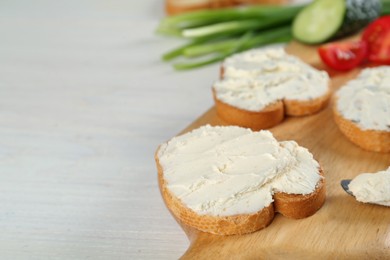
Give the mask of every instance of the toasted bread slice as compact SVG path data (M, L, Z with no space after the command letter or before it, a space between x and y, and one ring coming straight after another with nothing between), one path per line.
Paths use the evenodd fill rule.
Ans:
M345 118L340 114L335 106L333 110L334 112L334 119L340 130L350 141L362 148L369 151L380 152L390 152L390 132L374 130L363 130L355 123Z
M312 215L321 208L325 201L326 197L326 191L325 182L322 178L317 185L316 191L306 195L299 194L277 193L274 194L274 203L275 211L280 213L286 217L295 219L299 219L308 217ZM321 175L323 176L322 170L320 170Z
M285 114L289 116L302 116L314 114L320 111L328 105L331 95L329 90L327 93L320 97L309 100L294 100L284 99L283 101L285 108Z
M164 168L160 161L162 155L161 146L156 150L155 158L158 174L158 180L161 193L167 207L177 220L181 223L197 229L201 231L219 235L229 235L250 233L264 228L272 222L276 211L289 218L298 219L307 217L312 215L321 208L325 201L326 195L325 184L322 169L317 169L317 174L321 175L313 191L307 194L292 194L276 191L273 195L273 201L269 204L264 204L265 206L256 212L229 215L201 214L190 208L179 198L171 191L165 178L165 174L164 170L171 171L172 169ZM178 142L178 149L187 142L183 139ZM180 158L188 152L183 153L179 153L176 155ZM233 158L235 153L228 152L227 155ZM199 183L193 183L197 188ZM166 158L172 159L171 155ZM169 148L164 147L164 151ZM201 171L200 175L205 174ZM172 147L168 149L172 151ZM194 161L190 160L191 164ZM185 168L179 167L183 170Z
M200 215L184 205L181 201L170 192L166 185L163 169L159 163L159 159L156 152L155 160L157 165L159 186L162 196L167 207L176 219L181 223L195 228L201 231L219 235L237 235L255 232L268 226L272 221L276 212L278 212L286 217L294 219L299 219L309 217L318 211L324 203L326 198L326 191L324 178L320 180L316 188L312 193L305 195L298 194L274 193L274 202L268 206L257 212L252 214L244 214L229 216L222 216Z
M221 119L230 124L245 127L251 128L253 130L257 130L266 129L274 126L280 123L284 118L285 109L282 101L277 101L269 105L265 108L258 112L249 111L238 108L225 103L219 100L216 96L213 89L213 95L216 107L217 114Z
M390 152L390 88L389 84L390 76L390 66L380 66L372 68L366 68L362 70L356 78L347 82L336 92L334 105L333 109L335 121L342 133L351 141L365 150L379 152Z
M314 114L320 111L328 105L330 97L330 92L318 98L306 101L294 100L279 100L269 105L260 111L250 111L238 108L223 102L216 97L214 89L213 91L213 96L217 113L220 118L227 123L234 125L251 128L253 130L267 129L277 125L282 122L286 115L291 116L304 116Z
M269 128L278 124L283 120L285 116L303 116L317 113L328 105L331 94L329 87L329 78L319 71L304 63L296 57L286 54L282 48L278 48L255 49L234 55L223 62L220 67L220 80L215 83L212 90L218 116L223 120L230 124L246 127L256 130ZM286 88L285 82L293 81L302 77L306 79L298 82L303 84L300 86L296 81L290 88ZM292 97L287 94L279 95L285 91L290 91L296 96ZM271 82L276 82L276 87L266 87ZM302 93L294 93L294 89L304 89ZM265 107L260 105L257 108L256 102L267 104ZM273 91L279 94L270 99ZM241 67L232 66L236 61ZM277 78L280 74L280 78L287 77L283 81ZM315 79L321 79L318 81L312 79L314 74ZM242 94L245 98L237 97ZM280 67L280 73L276 68ZM280 90L273 90L280 87ZM217 94L221 93L222 98ZM222 92L217 92L218 88ZM310 76L306 77L307 72ZM236 100L232 99L235 95ZM273 56L275 60L271 60Z
M258 212L252 214L248 214L229 216L222 216L200 215L187 207L167 189L163 174L163 170L160 164L157 156L155 157L157 165L159 185L162 196L167 207L178 221L184 224L195 228L201 231L221 235L227 235L251 233L266 227L272 222L275 212L274 208L272 204Z

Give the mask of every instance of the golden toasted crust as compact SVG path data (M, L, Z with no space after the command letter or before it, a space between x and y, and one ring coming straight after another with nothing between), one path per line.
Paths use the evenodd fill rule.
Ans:
M324 95L318 98L306 101L292 100L279 100L267 106L260 111L250 111L238 108L225 103L217 98L214 88L212 90L218 116L227 123L238 126L251 128L253 130L267 129L276 125L283 121L285 115L296 116L301 116L313 114L318 112L327 106L330 98L330 92L328 92Z
M188 2L184 0L166 0L165 5L166 13L170 15L174 15L179 14L185 12L194 11L204 9L215 9L219 8L230 7L243 4L249 4L247 5L256 4L278 4L285 3L287 0L207 0L195 2L192 1Z
M221 235L229 235L250 233L262 229L270 224L274 216L274 209L272 204L260 211L253 214L248 214L229 216L219 216L221 217L206 215L199 215L187 207L167 189L163 174L163 170L159 162L157 154L155 158L157 166L159 185L162 196L168 208L178 221L201 231Z
M326 193L325 180L323 177L318 183L315 191L309 194L305 195L281 193L274 193L274 203L275 211L280 213L285 216L290 218L297 219L305 218L312 215L321 208L324 203L326 198ZM320 170L320 174L323 176L322 170Z
M319 97L314 99L304 101L298 100L292 100L286 99L276 102L257 112L249 111L237 108L227 104L217 99L215 91L213 88L213 95L216 106L217 113L219 117L228 123L244 127L248 127L254 130L266 129L274 126L280 123L284 119L285 115L294 116L302 116L314 114L325 108L328 104L330 99L331 93L330 91ZM220 79L223 79L225 70L223 64L220 67Z
M374 130L362 130L358 125L351 121L343 117L338 111L336 107L336 101L333 109L334 119L340 130L350 141L364 149L369 151L380 152L390 152L390 132Z
M278 124L283 120L284 116L284 107L282 101L278 101L269 105L261 111L257 112L249 111L238 108L225 103L216 98L215 92L213 89L213 95L216 106L216 110L219 117L226 122L230 124L250 128L253 130L257 130L269 128L274 126Z
M283 100L283 101L285 108L285 114L291 116L303 116L313 114L318 112L327 106L329 102L330 98L330 91L329 91L325 94L317 98L305 101L297 100L289 100L287 99Z
M255 213L251 214L245 214L229 216L222 216L200 215L187 207L167 189L165 180L163 170L159 162L158 154L158 148L155 157L158 173L158 178L160 190L165 203L167 207L177 220L181 223L192 227L204 232L220 235L225 235L244 234L254 232L264 228L270 224L274 217L275 211L279 212L284 215L291 218L302 218L307 217L315 213L323 204L325 200L325 191L324 178L319 183L316 189L313 193L306 195L298 195L279 193L274 195L275 202Z

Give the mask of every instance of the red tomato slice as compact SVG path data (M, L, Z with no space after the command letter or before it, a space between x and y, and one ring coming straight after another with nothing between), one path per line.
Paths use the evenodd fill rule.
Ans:
M387 64L390 64L390 15L384 16L377 19L370 24L364 31L362 37L363 41L367 42L368 46L368 58L370 61Z
M352 69L356 67L363 62L367 55L368 49L367 44L361 40L356 42L331 43L321 46L318 50L320 56L323 62L330 67L336 70L343 70L343 71Z

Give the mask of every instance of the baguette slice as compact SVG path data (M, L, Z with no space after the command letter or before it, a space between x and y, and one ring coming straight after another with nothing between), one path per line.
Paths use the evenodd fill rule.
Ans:
M330 99L331 94L329 90L327 93L317 98L316 98L309 100L304 101L300 100L294 100L284 99L283 101L285 109L285 114L289 116L304 116L314 114L320 111L325 108L328 104Z
M374 130L363 130L355 123L343 117L338 111L335 106L333 110L334 112L334 119L340 130L350 141L362 148L369 151L380 152L390 152L390 132Z
M294 100L290 100L286 99L277 101L267 106L263 109L259 111L250 111L238 108L223 102L216 97L214 89L213 91L213 96L215 103L217 114L222 120L229 124L250 128L254 130L268 129L281 123L286 116L304 116L314 114L322 110L328 105L330 97L330 92L328 92L322 96L308 101Z
M220 80L214 84L212 90L218 116L227 123L257 130L270 128L278 124L287 116L302 116L314 114L320 111L328 105L331 94L329 87L329 78L326 72L319 71L295 57L288 54L280 46L261 49L254 49L231 56L222 63L220 69Z
M286 0L194 0L165 0L165 10L168 15L176 15L181 13L195 11L205 9L215 9L235 6L240 5L271 4L279 4L286 3Z
M166 184L164 180L162 168L156 155L156 160L158 172L158 178L160 190L165 203L167 207L179 223L187 225L197 229L201 231L218 235L238 235L250 233L260 230L268 226L274 218L276 212L278 212L286 217L294 219L300 219L308 217L314 214L321 208L325 201L326 197L326 192L324 179L321 179L313 193L306 195L302 195L282 193L274 193L274 202L267 207L253 214L244 214L229 216L211 216L199 215L195 212L187 207L167 189Z
M321 208L325 201L326 197L326 191L324 178L322 178L317 185L316 189L312 193L305 195L298 194L278 193L274 193L274 200L275 211L280 213L286 217L296 219L300 219L308 217L315 213ZM323 176L323 172L320 168L320 175Z
M350 141L362 148L369 151L380 152L390 152L390 66L381 66L377 67L363 69L355 79L349 81L336 92L335 96L335 100L333 108L334 119L340 130Z
M214 216L200 215L184 205L181 201L170 192L167 187L163 175L164 175L163 170L160 164L157 156L155 157L158 171L159 186L162 196L167 207L176 219L181 223L195 228L201 231L221 235L244 234L254 232L268 226L273 220L275 212L273 204L272 204L258 212L251 214L246 214L230 216Z
M321 177L317 183L313 192L305 195L301 194L290 194L282 192L277 192L273 194L274 202L256 212L248 214L240 214L224 216L199 214L185 205L182 201L171 192L164 177L164 170L160 162L159 153L161 146L156 151L155 157L158 173L158 180L161 193L167 207L179 223L187 225L197 229L201 231L219 235L227 235L244 234L254 232L264 228L270 224L275 216L276 211L289 218L298 219L305 218L312 215L321 208L325 201L326 196L325 185L325 181L321 167L319 170Z
M253 130L257 130L266 129L274 126L280 123L284 119L285 109L282 101L277 101L269 105L265 108L260 111L256 112L244 110L230 105L219 100L216 96L213 89L213 96L215 103L218 116L224 121L230 124L245 127L251 128Z

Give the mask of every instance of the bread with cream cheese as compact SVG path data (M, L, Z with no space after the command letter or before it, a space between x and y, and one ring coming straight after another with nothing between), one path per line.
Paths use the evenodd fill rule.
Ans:
M334 114L334 119L340 130L351 142L366 150L378 152L390 152L390 66L380 66L382 67L364 69L357 78L348 82L336 92L335 103L333 108Z
M286 3L288 0L194 0L166 0L165 5L166 13L170 15L174 15L186 12L199 10L206 9L215 9L240 5L266 4L279 4Z
M172 139L158 148L155 157L158 173L159 186L166 205L179 222L205 232L222 235L244 234L259 230L269 225L272 221L276 211L289 218L300 219L314 214L323 204L325 200L325 180L320 166L307 149L299 146L293 141L278 142L269 131L254 132L249 129L234 126L220 127L212 127L207 125Z
M329 78L326 72L319 71L295 57L285 53L284 48L276 48L256 49L234 55L223 62L221 66L221 79L214 83L212 90L218 116L225 121L230 124L246 127L256 130L269 128L278 124L287 116L303 116L313 114L327 106L330 97Z

